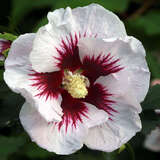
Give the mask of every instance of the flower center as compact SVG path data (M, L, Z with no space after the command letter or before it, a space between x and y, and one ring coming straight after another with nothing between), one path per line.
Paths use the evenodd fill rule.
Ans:
M73 98L85 98L88 93L87 87L89 86L89 80L84 76L79 73L73 73L70 71L65 71L64 74L64 78L62 83L64 90L65 88L68 92L69 93L70 93Z

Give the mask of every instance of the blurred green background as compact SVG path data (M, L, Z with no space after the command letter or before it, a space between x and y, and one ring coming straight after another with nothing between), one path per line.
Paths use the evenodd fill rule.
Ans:
M5 0L1 0L0 9L0 32L8 32L17 35L29 32L36 32L39 27L47 23L46 14L47 16L48 11L52 11L57 8L62 8L69 6L72 8L79 6L83 6L94 2L98 3L117 14L125 24L128 35L132 35L142 41L147 53L147 59L151 74L151 81L160 77L160 1L156 0ZM71 160L124 160L133 159L133 149L137 160L160 160L160 154L144 149L143 144L145 136L158 124L151 112L147 112L144 117L144 112L140 115L143 120L143 128L142 132L137 134L129 143L131 144L132 148L128 147L118 155L116 151L112 153L105 153L88 149L85 147L79 151L72 155L66 156L60 156L53 153L50 153L38 147L36 144L32 143L28 136L24 131L19 122L18 115L20 109L24 101L20 96L13 93L8 89L2 80L0 80L0 107L0 160ZM150 122L146 117L147 114L150 119ZM152 123L151 127L147 127Z

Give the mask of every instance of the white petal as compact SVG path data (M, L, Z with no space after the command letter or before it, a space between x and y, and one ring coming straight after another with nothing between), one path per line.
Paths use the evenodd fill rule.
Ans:
M45 97L38 98L40 97L36 96L38 94L38 90L30 85L32 84L31 77L27 74L31 73L32 67L31 69L31 65L29 61L29 55L32 48L33 40L35 36L35 34L25 34L16 39L12 44L9 54L5 62L5 66L4 79L9 87L15 92L17 93L21 93L26 99L29 102L35 107L36 107L39 112L44 116L47 121L51 121L53 120L60 121L61 119L62 113L63 115L62 110L60 106L61 102L61 95L57 100L55 99L50 100L49 98L46 102Z
M30 136L31 136L32 140L33 141L34 141L41 147L51 152L54 152L58 154L63 154L65 155L70 154L76 151L82 147L83 145L84 139L87 133L87 128L86 128L82 125L81 124L77 125L76 129L69 125L68 128L67 133L64 126L63 125L59 131L58 126L56 126L53 124L48 124L40 115L35 109L36 108L32 107L27 103L25 103L22 108L20 114L20 119L23 126Z
M91 57L94 56L95 58L100 54L105 54L103 55L110 53L108 47L108 42L107 44L104 40L96 38L81 38L78 43L79 51L80 58L83 63L83 59L87 56Z
M59 57L57 50L56 52L56 47L59 47L59 45L55 37L50 35L50 34L46 29L45 27L41 27L37 33L33 44L33 48L31 53L30 55L30 59L33 69L38 72L48 72L57 71L60 69L57 66L57 59L54 57Z
M63 114L60 106L61 102L61 97L60 95L58 100L54 99L49 99L48 97L47 101L45 97L41 97L35 96L38 94L37 89L33 88L31 85L31 81L28 79L32 78L29 76L23 71L18 67L14 67L14 69L7 69L4 74L4 78L9 87L15 92L20 93L21 93L21 95L25 97L26 101L30 102L32 106L36 107L37 109L46 120L47 121L49 122L54 120L55 121L61 121L61 118Z
M107 39L103 40L94 38L84 38L80 40L78 44L80 56L82 63L85 56L91 56L89 57L95 56L96 58L99 54L106 55L110 53L114 58L115 59L120 59L120 61L116 64L120 65L125 68L123 69L128 73L127 78L132 89L133 89L134 95L137 98L138 102L142 102L144 99L149 88L150 74L145 58L145 51L141 43L136 39L135 38L126 36L127 37L119 38L115 38Z
M157 127L157 128L152 131L146 138L144 145L147 149L158 152L160 151L160 140L159 142L160 136L160 128Z
M29 33L31 34L25 34L18 37L12 44L7 58L5 62L5 69L17 67L23 67L22 69L26 71L27 70L31 69L31 65L28 58L30 51L31 53L33 41L35 37L35 34L33 33Z
M117 98L122 98L123 101L128 103L134 109L139 113L142 111L140 104L136 98L134 94L134 92L129 82L128 77L128 72L126 70L122 70L117 73L111 74L107 76L102 76L97 79L95 83L98 83L101 84L110 94L114 94L113 95L111 98L115 101L117 101Z
M140 41L139 41L133 37L124 37L126 38L122 40L122 39L117 40L117 51L115 48L115 53L119 51L118 56L123 64L125 64L125 70L129 71L128 72L128 78L131 86L134 91L136 97L138 101L138 102L142 102L144 99L148 91L150 79L150 73L146 62L145 55L145 51ZM123 46L122 43L125 43Z
M78 29L82 32L86 32L89 35L97 35L98 38L102 38L121 37L126 36L126 33L124 25L116 15L110 11L97 4L91 4L91 5L84 7L79 7L75 9L74 8L72 13L75 21L75 22L77 29Z
M103 38L118 37L122 37L126 36L126 32L123 24L116 15L109 11L105 9L101 6L97 4L92 4L88 6L76 8L72 10L68 7L65 9L61 9L63 8L48 13L48 17L49 23L45 26L43 27L37 32L30 58L33 68L38 72L48 72L57 71L58 69L56 65L57 59L53 57L59 57L59 55L56 50L56 48L59 48L62 39L66 40L66 36L70 34L74 35L76 33L78 36L80 32L80 34L83 35L86 33L87 36L95 36Z
M88 110L87 118L84 117L83 120L83 122L88 128L99 125L107 121L109 117L108 113L104 111L97 108L91 104L87 103L83 103L87 106Z
M135 112L129 104L122 103L124 102L120 100L114 106L117 111L113 113L112 120L110 120L101 125L94 127L89 129L88 136L85 142L85 143L88 147L93 149L100 150L108 152L111 152L119 148L120 147L133 137L136 133L136 132L140 131L141 127L141 122L137 112Z
M58 99L52 98L54 99L49 99L46 101L45 97L40 97L42 98L37 97L33 99L35 99L35 103L32 105L35 105L35 108L36 106L39 112L48 122L55 121L61 121L62 119L62 114L63 116L61 105L60 107L62 99L60 95L59 95ZM30 100L27 101L30 102Z
M67 7L66 10L62 9L55 10L54 12L49 12L48 16L49 22L52 26L53 27L51 27L50 26L48 31L52 32L54 29L58 34L65 33L72 33L76 32L85 33L88 35L93 36L97 35L97 37L106 38L117 37L121 37L126 36L126 33L125 28L123 24L117 16L113 13L107 10L101 6L97 4L92 4L84 7L79 7L72 10L70 9L72 8ZM52 29L51 31L50 28Z
M67 9L60 8L62 9L58 9L52 12L49 12L47 16L49 22L46 26L46 30L53 36L56 38L64 38L65 36L65 35L76 32L78 31L79 33L78 27L76 31L76 23L73 17L73 15L72 11L70 7L65 8Z

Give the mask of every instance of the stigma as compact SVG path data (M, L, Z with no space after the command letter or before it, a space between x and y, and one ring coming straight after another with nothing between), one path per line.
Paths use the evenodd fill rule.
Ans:
M64 76L62 84L64 89L68 91L73 98L85 98L87 96L88 92L87 88L89 85L89 80L84 76L77 72L73 73L70 71L64 71Z

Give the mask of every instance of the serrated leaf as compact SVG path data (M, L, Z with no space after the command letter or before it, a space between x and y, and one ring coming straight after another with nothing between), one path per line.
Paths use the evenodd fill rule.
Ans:
M10 33L2 33L4 34L0 33L0 38L11 41L13 41L18 37Z
M143 110L159 109L160 109L160 85L157 85L153 86L153 87L149 89L147 96L146 96L144 101L141 103Z

